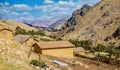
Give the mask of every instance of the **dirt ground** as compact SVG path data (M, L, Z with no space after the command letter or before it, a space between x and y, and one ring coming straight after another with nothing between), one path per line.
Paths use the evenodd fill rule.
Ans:
M120 70L120 67L112 65L107 64L102 62L97 62L97 61L84 58L80 57L75 57L71 59L66 58L49 56L48 55L44 57L47 58L51 60L55 60L55 59L66 63L69 65L65 68L64 68L58 65L52 64L50 65L54 65L52 66L59 68L61 70ZM75 61L77 63L79 63L73 66L72 62Z
M87 59L79 57L77 57L73 58L77 61L78 61L88 66L88 68L87 68L84 66L75 65L77 66L70 66L74 69L72 70L120 70L120 67L112 65L107 64L102 62L98 62L94 60Z

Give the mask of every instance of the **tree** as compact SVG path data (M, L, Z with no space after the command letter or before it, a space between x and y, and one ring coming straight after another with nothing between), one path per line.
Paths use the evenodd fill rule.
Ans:
M17 26L15 30L15 35L17 35L21 33L21 27Z

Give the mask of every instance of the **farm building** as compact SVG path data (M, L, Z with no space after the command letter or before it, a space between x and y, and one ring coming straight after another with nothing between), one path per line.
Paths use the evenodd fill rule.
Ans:
M13 40L19 43L24 45L31 46L35 41L33 37L34 36L28 35L18 35L14 37Z
M35 52L40 53L44 55L58 56L61 57L69 57L67 58L72 57L73 57L73 51L74 45L67 41L52 41L48 42L38 42L33 45L34 49Z
M0 28L0 40L12 40L13 36L13 31L10 29L4 28Z

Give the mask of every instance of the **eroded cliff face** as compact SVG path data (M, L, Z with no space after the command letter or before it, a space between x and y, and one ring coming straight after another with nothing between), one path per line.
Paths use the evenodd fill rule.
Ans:
M72 39L87 40L91 41L96 44L96 43L100 43L105 44L111 42L115 42L118 46L120 43L120 41L118 37L116 38L113 37L113 35L120 25L120 5L119 7L120 3L120 0L103 0L97 4L96 5L91 7L87 5L84 5L82 8L75 11L72 16L65 24L57 34L57 37L61 37L66 40ZM106 41L106 38L109 38L110 36L110 39Z

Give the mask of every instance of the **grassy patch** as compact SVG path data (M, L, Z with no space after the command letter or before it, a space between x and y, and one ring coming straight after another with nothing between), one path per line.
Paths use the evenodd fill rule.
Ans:
M21 67L18 67L11 64L6 64L4 68L1 69L4 70L22 70Z
M16 42L12 42L9 46L13 48L17 48L21 45L20 44Z
M47 42L49 41L53 41L51 40L46 38L42 38L39 40Z
M35 60L30 60L32 61L28 64L31 64L35 66L44 67L46 66L45 62L41 61L40 62L34 59Z

